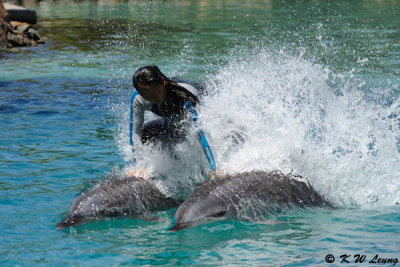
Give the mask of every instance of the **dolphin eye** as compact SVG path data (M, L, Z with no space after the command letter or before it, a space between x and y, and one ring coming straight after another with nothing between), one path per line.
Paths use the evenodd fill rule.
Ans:
M220 217L225 215L226 213L226 211L222 211L220 212L215 214L211 217Z

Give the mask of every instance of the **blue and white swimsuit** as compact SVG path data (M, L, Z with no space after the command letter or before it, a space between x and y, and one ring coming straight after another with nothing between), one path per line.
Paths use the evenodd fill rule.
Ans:
M193 85L176 78L171 78L172 83L167 83L167 94L163 104L154 104L144 99L140 94L134 93L132 104L132 140L136 145L140 139L142 143L150 143L158 141L165 143L175 143L184 140L186 132L182 122L185 117L186 111L184 104L189 100L194 106L199 102L200 90ZM146 110L152 112L162 118L148 122L144 125L144 114Z

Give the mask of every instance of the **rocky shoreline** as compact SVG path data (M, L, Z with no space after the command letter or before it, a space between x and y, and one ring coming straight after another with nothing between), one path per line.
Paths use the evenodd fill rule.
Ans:
M32 10L28 10L22 7L17 6L8 4L5 4L0 0L0 49L4 49L17 47L30 46L34 46L45 42L44 38L41 38L39 34L37 29L31 24L36 24L36 12Z

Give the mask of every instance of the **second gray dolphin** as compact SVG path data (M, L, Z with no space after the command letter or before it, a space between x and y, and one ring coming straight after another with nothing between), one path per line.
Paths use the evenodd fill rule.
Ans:
M202 185L197 188L177 210L174 215L175 225L169 230L176 231L199 224L205 220L211 218L221 217L221 216L239 219L245 219L253 221L257 221L265 215L273 213L293 207L332 207L332 205L323 198L312 188L310 184L297 180L301 176L291 175L286 175L277 171L270 172L254 171L223 177L219 177L205 181Z
M123 217L132 218L139 217L147 212L166 210L179 205L179 202L163 194L151 183L141 178L135 177L113 176L115 177L109 177L92 186L88 191L83 192L74 199L65 217L57 224L56 228L60 229L83 224L108 217Z

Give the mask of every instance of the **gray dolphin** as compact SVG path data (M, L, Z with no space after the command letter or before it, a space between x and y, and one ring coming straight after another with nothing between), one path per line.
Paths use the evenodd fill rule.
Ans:
M142 215L146 212L156 211L169 209L178 206L179 202L162 194L153 184L141 178L135 177L119 177L115 176L103 180L93 186L88 191L83 192L74 199L65 217L57 224L56 228L60 229L83 224L108 217L138 217Z
M285 175L277 171L270 172L252 171L208 180L198 187L177 210L174 215L175 225L169 230L176 231L196 225L210 218L224 217L249 220L252 221L259 221L265 214L272 214L293 207L332 207L332 205L321 197L309 184L296 180L301 176L291 175Z

